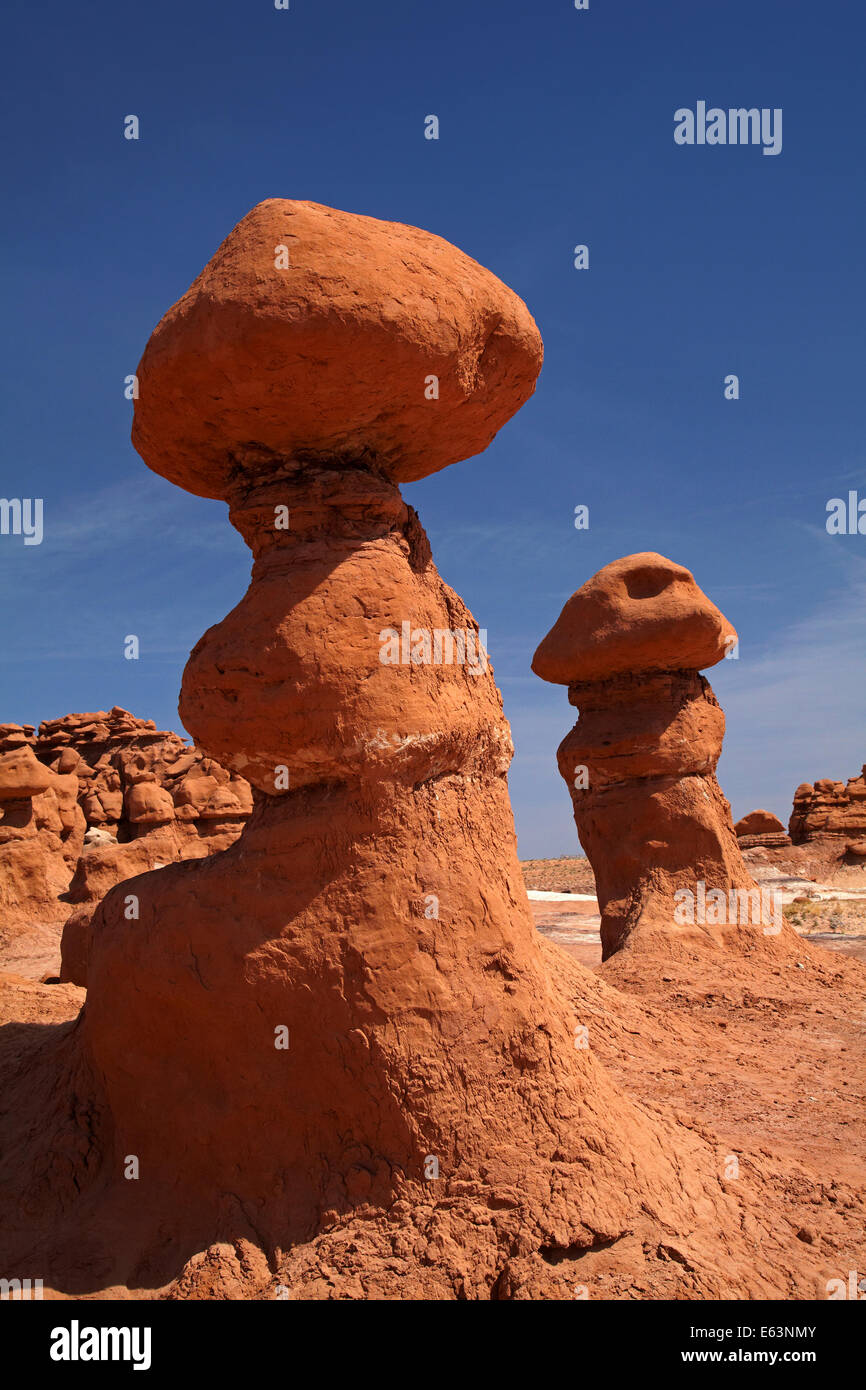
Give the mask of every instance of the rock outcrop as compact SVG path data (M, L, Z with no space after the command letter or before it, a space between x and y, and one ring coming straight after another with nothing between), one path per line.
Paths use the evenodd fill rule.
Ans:
M252 807L250 786L174 733L157 729L154 721L140 719L118 706L109 711L67 715L60 719L43 721L32 744L37 758L56 773L74 774L78 780L78 797L88 828L101 829L121 845L147 835L154 827L176 823L180 834L204 834L213 822L242 824Z
M33 727L6 723L0 726L0 938L4 941L32 921L58 923L65 914L57 899L65 890L82 848L86 826L78 801L78 783L74 776L47 768L33 753Z
M53 948L43 929L64 924L61 979L84 986L90 921L94 907L109 888L131 876L161 864L212 853L234 842L253 805L250 784L177 736L116 706L110 711L71 714L34 726L0 725L0 928L4 958L18 964L24 933L33 932L40 948L32 954L38 962Z
M250 785L177 736L118 707L106 713L74 715L41 724L35 749L44 761L69 767L79 779L79 800L89 825L84 847L64 898L73 909L63 928L60 980L86 986L91 921L95 908L110 888L152 868L190 858L201 858L228 847L237 837L253 806Z
M734 829L741 849L767 848L774 849L789 847L792 842L781 821L774 815L762 809L750 813L735 823Z
M811 852L822 852L837 860L849 855L856 860L866 859L866 764L859 776L849 779L847 784L829 779L820 779L813 784L803 783L796 789L789 827L789 833L793 844L808 846Z
M579 839L594 869L602 918L601 931L604 960L625 948L659 947L666 952L708 944L753 951L763 939L784 933L780 906L762 898L741 857L727 802L714 776L724 736L724 714L700 669L718 663L738 639L731 625L703 593L688 570L653 552L628 556L604 567L568 600L561 615L536 652L531 667L542 679L569 686L569 701L579 709L579 721L558 748L558 767L570 790Z

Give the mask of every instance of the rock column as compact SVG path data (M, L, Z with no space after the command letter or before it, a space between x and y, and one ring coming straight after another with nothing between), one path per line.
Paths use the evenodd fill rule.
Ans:
M652 552L628 556L604 567L570 598L556 624L536 651L532 669L544 679L569 686L569 701L580 710L578 722L558 748L558 767L570 790L579 838L596 875L604 960L624 948L656 946L666 953L713 943L751 951L784 932L779 902L758 890L741 857L728 805L715 776L725 729L724 714L700 669L721 661L738 640L732 626L697 586L690 571Z
M135 878L107 896L94 921L83 1043L112 1115L116 1165L129 1152L177 1206L171 1223L213 1230L212 1213L234 1193L275 1240L304 1240L340 1215L411 1198L401 1221L447 1197L475 1242L520 1208L521 1239L534 1247L589 1244L624 1228L635 1161L621 1103L588 1053L575 1047L573 1006L551 988L523 889L506 782L512 740L476 622L435 570L426 536L397 486L481 449L531 392L541 357L540 338L523 304L490 274L435 236L306 204L271 201L250 213L154 333L141 366L134 438L149 465L191 490L224 498L254 557L251 585L238 606L196 645L184 675L180 713L199 747L252 783L256 804L239 840L223 853ZM140 902L137 922L124 921L123 900L132 892ZM591 1152L607 1158L588 1176Z

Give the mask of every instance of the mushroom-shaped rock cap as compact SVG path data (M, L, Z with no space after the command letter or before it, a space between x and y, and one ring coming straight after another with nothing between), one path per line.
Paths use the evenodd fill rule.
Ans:
M758 809L748 814L735 824L734 828L736 836L785 833L785 827L775 815L763 809Z
M270 199L258 204L233 230L183 297L169 310L153 332L140 363L132 440L149 467L192 493L225 498L232 478L250 462L260 472L269 455L373 462L397 483L417 480L482 450L533 391L544 351L538 330L524 303L495 276L443 239L417 228L332 209L310 202Z
M699 670L719 662L738 638L732 626L700 589L689 570L651 551L618 559L598 572L568 599L557 622L538 647L532 662L533 671L547 681L567 685L599 681L621 674L671 670Z
M36 757L30 747L26 745L0 756L0 802L31 798L47 790L54 781L54 776Z

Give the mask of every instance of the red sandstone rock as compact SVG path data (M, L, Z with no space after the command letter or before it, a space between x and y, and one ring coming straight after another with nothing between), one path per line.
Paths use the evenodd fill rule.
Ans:
M212 816L196 814L195 825L181 822L158 824L147 828L150 832L122 845L108 837L86 844L63 900L73 908L64 925L61 944L60 980L85 987L88 983L88 965L92 934L92 919L98 904L115 885L121 885L124 904L132 889L124 885L136 876L181 860L204 858L228 848L237 837L242 823L239 805L223 808Z
M175 804L168 792L155 784L141 782L131 786L125 796L125 807L128 820L132 823L162 824L175 819Z
M516 1180L527 1193L529 1225L549 1226L541 1193L560 1183L551 1166L555 1149L574 1146L558 1118L604 1085L572 1045L570 1014L551 996L522 886L504 775L512 752L509 731L488 663L383 663L383 633L412 629L478 635L472 616L438 576L419 522L384 473L335 457L261 459L225 481L234 436L226 424L216 463L199 447L195 487L228 498L231 519L254 549L253 581L241 605L197 644L184 677L181 711L198 744L252 781L261 794L243 836L225 855L139 877L108 894L94 920L85 1044L109 1102L121 1147L140 1153L150 1172L182 1185L200 1210L242 1172L245 1193L285 1235L316 1230L325 1212L391 1201L407 1184L422 1187L428 1154L447 1178L485 1189ZM243 222L198 283L209 284L224 263L243 267L222 289L243 402L246 360L263 365L257 302L247 286L257 263L248 235L271 205ZM379 425L375 468L417 477L391 460L407 456L415 409L395 378L402 342L417 332L412 298L392 305L385 387L396 392L389 426ZM353 425L352 371L367 355L357 326L378 315L362 262L352 294L357 316L329 382L329 411ZM314 353L318 320L343 312L343 244L317 243L311 282L335 297L333 306L306 305L299 351ZM483 272L502 363L520 357L530 321L512 295ZM425 449L424 472L480 446L459 395L439 402L451 425L445 458ZM451 356L434 364L448 380L462 372L460 341L473 341L475 300L462 301L460 331L449 327L449 288L440 310ZM169 313L151 352L201 354L182 313ZM177 432L171 397L156 401L152 385L137 412L161 435ZM425 237L401 231L381 235L391 286L400 285L402 248ZM438 309L440 243L431 237L420 297ZM563 1230L582 1239L577 1188L556 1198ZM500 423L528 392L500 388L492 407ZM142 920L133 932L122 917L121 893L139 896ZM556 1140L539 1148L532 1116L542 1105ZM291 1029L288 1059L273 1047L278 1026ZM291 529L274 529L274 508L289 503ZM520 1077L531 1074L532 1110L521 1095ZM295 428L292 401L283 401L284 424ZM411 360L423 380L424 351Z
M756 810L744 817L735 824L734 829L741 849L768 848L776 849L790 846L792 842L780 820L774 815L764 810Z
M745 835L750 836L756 835L785 833L785 829L781 821L774 815L762 809L750 813L736 823L734 829L738 837Z
M0 949L5 950L17 934L32 923L59 922L65 913L58 906L58 895L66 888L75 860L82 847L85 825L77 803L77 779L50 772L35 756L32 747L32 730L6 724L0 727Z
M68 917L63 933L60 979L86 986L91 917L97 904L111 887L145 871L187 858L199 858L226 848L235 840L252 806L249 784L208 758L200 749L187 747L177 734L157 730L153 720L141 720L117 706L112 711L69 716L42 724L36 746L41 755L58 763L75 755L83 809L90 825L108 832L108 842L87 842L64 895Z
M52 785L53 777L36 758L28 745L21 749L0 755L0 802L6 802L32 798L47 790Z
M28 954L25 938L30 932L37 946L32 959L42 968L51 929L56 932L74 908L75 921L63 949L61 977L84 985L90 915L99 899L116 883L159 864L205 855L227 847L236 837L252 806L250 786L172 733L157 730L155 724L117 707L108 712L72 714L34 726L0 725L0 956L26 970Z
M20 747L33 745L34 726L26 725L22 726L14 723L0 723L0 752L4 753Z
M788 833L795 845L809 845L811 849L838 859L849 853L860 859L866 851L866 764L859 776L848 780L847 784L823 778L813 784L803 783L796 789Z
M270 199L256 206L221 245L200 276L155 329L140 364L133 441L151 468L192 492L222 499L236 482L273 481L279 474L279 463L300 455L325 461L333 469L340 459L385 472L398 483L418 479L482 450L531 393L541 364L542 340L524 304L486 269L440 238L415 228L339 211L310 202ZM429 398L432 376L438 379L438 399ZM286 248L288 265L279 270L280 247Z
M677 670L699 670L719 662L738 640L734 629L698 587L690 571L651 551L619 559L604 567L567 601L557 622L538 647L531 668L544 680L567 685L603 680L622 674Z
M569 701L580 709L579 720L557 750L560 771L570 789L579 837L596 876L604 960L625 947L659 947L666 952L708 944L754 951L771 936L784 936L780 907L762 899L740 855L728 805L714 776L724 736L724 717L712 690L696 668L718 662L736 636L732 627L698 587L689 571L655 554L640 554L620 559L602 569L568 600L561 616L534 656L533 669L546 680L569 684ZM737 894L758 893L757 899L738 898Z

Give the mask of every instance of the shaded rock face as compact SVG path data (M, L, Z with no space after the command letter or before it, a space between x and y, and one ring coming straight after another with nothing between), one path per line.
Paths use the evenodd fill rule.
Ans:
M579 839L594 869L602 918L601 931L604 960L626 947L659 946L666 951L710 943L754 950L762 937L782 935L781 913L765 900L738 896L758 892L740 855L729 809L715 776L724 734L724 716L709 685L696 667L718 663L737 640L733 628L699 588L688 570L653 552L619 559L601 570L574 594L532 660L536 675L569 686L569 701L580 710L578 722L558 748L558 767L570 790Z
M761 809L749 813L735 824L734 829L741 849L764 848L782 848L790 846L792 842L780 820L771 813Z
M487 659L438 661L424 634L456 632L477 656L476 622L437 573L419 519L400 497L394 478L431 470L478 447L477 409L501 423L523 402L533 380L505 363L540 362L541 342L522 304L480 267L462 268L468 300L455 305L449 280L455 263L435 237L388 225L380 232L393 296L388 318L370 301L363 256L346 287L336 274L354 245L367 246L369 219L331 218L332 236L300 243L309 262L284 312L308 323L311 342L339 307L353 330L338 333L340 375L329 375L327 410L345 454L326 456L320 434L308 441L290 434L297 383L273 383L274 449L285 436L286 454L237 454L238 441L266 433L248 375L270 382L257 309L276 292L267 280L276 228L312 216L304 205L263 205L240 224L197 283L209 286L211 337L193 323L188 296L167 316L146 352L135 438L149 463L199 491L224 497L254 556L251 585L237 608L198 642L184 675L180 709L195 741L257 788L254 810L238 841L223 854L141 876L107 894L94 919L89 995L80 1038L112 1119L114 1171L130 1151L171 1202L171 1222L210 1230L225 1193L238 1193L256 1214L256 1229L280 1240L308 1240L342 1215L391 1206L403 1227L438 1193L448 1193L456 1242L433 1257L445 1263L480 1237L498 1244L517 1207L526 1248L582 1246L625 1230L635 1185L649 1198L653 1180L674 1200L680 1180L666 1158L650 1180L636 1154L649 1140L587 1052L576 1050L572 1010L551 986L522 885L505 776L513 747ZM440 442L424 465L413 454L403 348L438 312L451 357L433 359L455 394L428 403L431 437ZM152 362L189 362L212 341L219 361L230 326L239 370L220 371L222 444L211 426L211 400L190 392L181 410ZM382 353L375 403L393 398L393 421L368 429L369 404L352 396L351 371L364 364L370 316L396 354ZM477 372L460 375L458 343L474 337L479 295L496 330L496 371L482 352ZM424 400L425 338L414 348L412 392ZM133 931L123 916L123 896L137 894L141 916ZM314 444L315 457L291 455L292 443ZM283 507L292 515L289 529L274 524ZM393 643L409 624L409 651Z
M827 779L801 784L795 792L792 813L789 824L789 834L794 845L807 845L839 857L849 853L855 859L866 859L866 764L859 776L849 779L847 784Z

